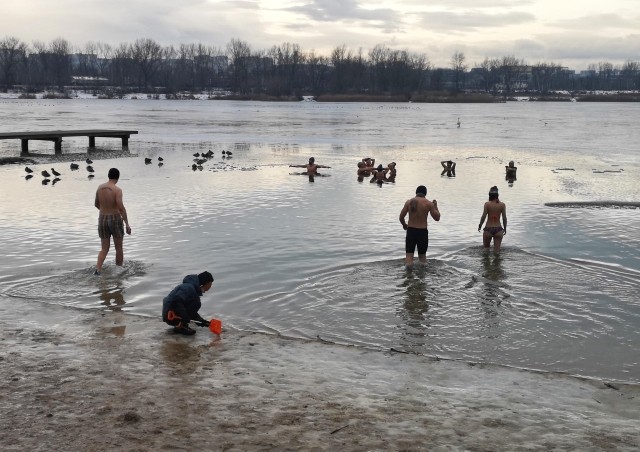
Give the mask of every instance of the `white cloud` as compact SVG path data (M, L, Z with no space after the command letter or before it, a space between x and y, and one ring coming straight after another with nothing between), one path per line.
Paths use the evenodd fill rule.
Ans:
M365 52L377 44L423 53L436 65L447 66L454 51L463 50L469 62L479 62L486 57L513 55L531 62L549 60L582 66L602 60L621 62L627 59L640 60L637 30L640 26L637 0L482 0L160 0L22 0L5 9L0 17L0 37L14 36L28 43L37 40L45 42L61 37L81 49L89 41L113 44L134 42L137 38L151 38L163 45L187 43L202 43L222 48L233 38L241 39L259 51L284 42L298 43L306 51L313 49L327 56L334 47L344 44L355 51L362 47Z

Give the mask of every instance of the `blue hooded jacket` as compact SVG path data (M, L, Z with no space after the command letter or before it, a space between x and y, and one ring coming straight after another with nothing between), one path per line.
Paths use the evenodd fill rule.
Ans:
M200 298L203 294L200 287L198 276L197 274L188 275L183 279L183 283L175 287L163 300L162 314L165 321L167 317L168 312L173 305L180 304L184 309L188 315L184 320L188 323L192 319L198 320L202 319L198 312L201 306Z

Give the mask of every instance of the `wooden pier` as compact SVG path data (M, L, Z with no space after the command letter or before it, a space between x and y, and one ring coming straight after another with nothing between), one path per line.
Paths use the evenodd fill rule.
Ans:
M120 138L122 141L122 149L127 148L130 135L139 133L138 131L126 130L113 130L93 129L89 130L48 131L19 132L9 133L0 133L0 139L21 139L21 155L29 155L28 144L29 140L54 141L55 154L61 154L62 150L62 137L68 137L85 136L89 138L89 149L95 148L95 137L106 138Z

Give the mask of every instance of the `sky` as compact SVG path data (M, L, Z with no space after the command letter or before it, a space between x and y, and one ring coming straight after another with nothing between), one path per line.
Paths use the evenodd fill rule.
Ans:
M224 49L232 38L248 43L252 50L265 50L286 42L299 44L303 51L329 56L332 49L342 45L365 54L376 45L425 54L434 67L449 67L454 52L463 52L468 67L474 67L485 59L515 56L529 64L552 62L577 70L585 70L588 65L606 61L616 65L628 60L640 61L640 0L280 0L4 0L0 9L0 39L13 36L28 44L38 41L47 43L62 37L80 52L88 42L103 42L115 46L148 37L162 45L200 43Z

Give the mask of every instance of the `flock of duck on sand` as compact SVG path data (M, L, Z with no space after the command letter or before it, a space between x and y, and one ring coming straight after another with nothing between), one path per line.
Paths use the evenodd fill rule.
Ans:
M194 153L194 162L191 166L193 171L204 169L202 165L210 159L215 154L210 150L205 153ZM50 182L54 185L59 181L62 174L53 168L51 168L51 173L46 170L41 171L41 175L43 176L42 184L46 185ZM93 178L95 170L92 166L93 162L91 159L87 158L85 161L87 165L86 169L88 173L88 178ZM34 170L27 166L24 171L28 174L24 178L29 181L33 176ZM232 158L232 152L222 150L222 158ZM80 167L77 163L73 162L70 165L70 169L74 171L78 170ZM158 157L158 166L163 166L164 157ZM147 165L152 163L152 158L144 158L144 161ZM49 179L54 176L53 180Z

